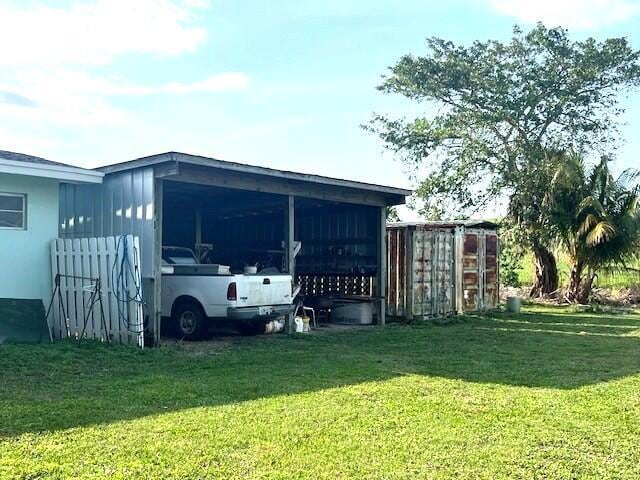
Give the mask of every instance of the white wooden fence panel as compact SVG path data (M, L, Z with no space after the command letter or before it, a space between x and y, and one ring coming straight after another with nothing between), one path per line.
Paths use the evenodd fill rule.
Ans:
M102 279L107 279L107 281L102 281L101 287L103 308L105 312L105 320L107 332L111 338L114 334L115 330L112 324L111 304L112 302L111 281L109 281L108 257L106 243L106 238L101 237L96 239L98 263L98 276Z
M67 318L67 336L71 335L75 328L75 301L73 293L74 286L72 278L64 277L62 280L61 290L63 294L63 300L65 307ZM63 262L65 270L65 274L69 275L73 275L72 248L72 243L70 239L65 239L63 242Z
M84 330L84 338L114 341L119 343L144 345L144 312L142 298L142 285L139 241L137 237L127 235L120 237L108 237L73 239L54 239L51 245L51 263L54 283L58 274L59 290L53 302L50 324L54 338L62 339L68 337L79 338ZM91 295L99 285L99 298Z
M74 278L72 279L73 283L73 297L75 308L75 321L72 336L79 337L83 328L84 322L83 293L85 285L90 288L90 283L81 278L82 274L81 259L80 239L71 239L71 260Z
M82 249L87 253L84 257L86 263L86 267L83 267L85 272L89 272L89 277L94 278L99 278L98 267L98 255L92 255L87 252L98 252L98 247L95 238L82 238ZM102 320L100 316L100 305L98 302L94 302L90 307L91 311L91 327L93 331L102 331Z

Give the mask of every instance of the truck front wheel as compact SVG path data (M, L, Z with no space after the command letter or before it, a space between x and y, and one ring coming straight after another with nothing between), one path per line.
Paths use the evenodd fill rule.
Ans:
M201 307L197 303L191 302L185 302L178 305L174 308L173 320L176 333L181 337L187 340L197 340L205 337L209 328L209 322Z

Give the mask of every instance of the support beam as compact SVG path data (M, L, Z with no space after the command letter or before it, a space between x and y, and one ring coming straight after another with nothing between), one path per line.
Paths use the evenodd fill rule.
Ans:
M285 244L285 254L286 262L285 266L286 272L290 274L295 283L295 238L295 205L294 196L290 195L287 198L287 206L285 210L284 226L285 226L284 238ZM288 315L287 322L287 331L289 334L293 333L294 312L292 312Z
M386 198L382 193L365 190L361 190L301 182L301 181L267 178L240 172L218 171L214 169L180 163L177 173L170 169L162 178L167 180L243 190L295 196L345 203L350 203L363 205L382 206L387 204Z
M457 314L464 314L464 227L459 226L455 228L454 241L454 246L455 250L454 257L455 266L454 283L455 310Z
M202 213L201 209L197 208L195 211L195 245L198 246L203 243L202 242Z
M379 210L377 253L378 271L377 280L377 295L378 299L377 324L380 326L384 326L386 322L386 294L387 272L387 257L386 234L386 208L382 206Z
M161 326L161 282L162 278L161 274L162 256L163 206L163 181L160 179L154 179L154 246L153 269L153 304L151 310L150 319L153 323L153 340L154 346L160 346Z

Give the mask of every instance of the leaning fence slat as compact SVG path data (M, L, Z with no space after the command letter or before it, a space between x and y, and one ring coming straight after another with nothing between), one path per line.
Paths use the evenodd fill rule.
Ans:
M70 336L69 327L68 328L69 323L68 294L66 287L66 283L67 279L61 276L60 281L60 290L59 294L60 298L61 320L60 326L61 332L61 338L67 338ZM62 276L66 271L66 260L65 243L63 239L58 239L57 242L58 255L59 271Z
M50 317L48 320L50 323L50 327L53 333L54 338L58 339L63 337L60 327L61 321L61 313L59 307L59 292L55 290L52 292L53 298L50 299L51 303L51 309ZM59 262L58 245L58 240L54 239L51 243L51 264L52 284L55 288L57 275L59 272L58 260Z
M75 322L76 336L78 336L82 333L84 320L84 310L83 299L84 281L82 278L82 271L80 257L81 253L80 248L80 239L72 239L72 256L71 256L73 272L73 285L75 309Z
M115 313L112 309L112 297L111 284L108 266L108 256L105 236L96 239L98 258L98 270L102 285L101 286L103 307L105 314L105 321L107 330L106 334L110 340L115 337L115 328L113 324L115 319Z
M115 339L120 343L127 343L128 337L122 333L123 328L121 314L121 309L119 303L118 296L119 294L117 284L118 272L114 266L117 265L117 258L116 241L115 237L111 236L106 238L107 274L110 284L111 294L110 298L113 334Z
M72 260L72 243L70 239L64 239L63 244L64 248L63 253L64 257L64 277L61 278L64 288L64 298L66 313L65 324L67 336L71 336L74 335L74 327L73 322L75 318L75 304L73 292L73 281L67 275L73 273Z
M140 263L140 248L139 237L135 237L131 236L131 239L133 246L132 256L134 268L134 280L136 287L136 299L140 301L135 302L135 319L137 331L137 343L140 348L144 347L144 315L142 299L142 281Z
M98 292L99 298L96 298L91 308L92 327L94 332L93 337L99 339L106 340L105 336L109 333L103 331L103 321L101 314L99 303L100 299L102 296L102 282L100 281L98 285L100 290ZM87 259L89 276L94 279L101 280L98 267L98 257L97 238L88 238L86 245Z
M131 334L132 327L131 322L132 317L131 306L125 299L130 298L132 294L131 289L131 277L126 263L131 261L130 256L130 247L125 250L125 246L128 246L128 236L124 235L116 238L116 248L117 260L120 274L116 283L118 294L119 310L121 321L122 335L125 335L123 341L132 344L134 340Z
M89 248L89 243L87 238L82 238L79 240L80 246L80 259L82 274L85 278L83 281L83 315L86 320L86 329L85 333L88 339L89 338L95 339L97 331L94 324L92 301L92 291L95 287L95 283L91 274L89 259L91 255Z

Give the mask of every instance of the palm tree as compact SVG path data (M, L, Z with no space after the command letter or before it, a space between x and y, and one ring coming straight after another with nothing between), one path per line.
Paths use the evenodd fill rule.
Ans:
M640 245L640 187L637 182L640 171L628 169L616 178L612 175L609 158L604 157L594 166L587 166L579 155L559 152L557 156L556 169L545 200L549 213L550 224L560 244L567 251L570 261L570 274L567 297L571 302L586 303L589 299L594 281L598 272L607 269L625 269L628 260L638 256Z

